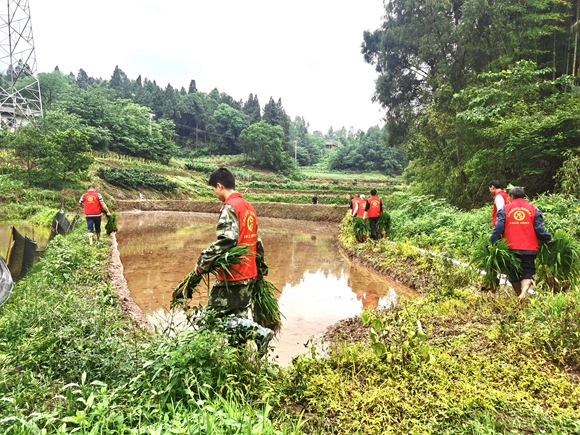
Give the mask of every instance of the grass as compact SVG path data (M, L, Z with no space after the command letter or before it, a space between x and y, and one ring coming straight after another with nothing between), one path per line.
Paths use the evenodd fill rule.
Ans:
M238 349L228 346L220 328L181 332L170 330L152 334L137 328L125 315L107 279L106 269L108 250L106 244L88 245L83 228L79 228L65 237L59 236L52 241L44 256L24 279L18 282L10 299L0 310L0 432L31 434L40 433L123 433L249 433L259 427L259 434L299 433L300 420L272 419L272 410L277 401L272 385L275 373L267 362L254 356L251 349Z
M467 260L475 241L491 232L491 207L469 212L457 210L432 197L414 197L403 192L382 197L391 219L390 239L357 243L352 226L344 225L338 237L347 250L375 268L419 290L424 297L398 302L393 310L366 313L369 342L331 344L327 358L301 356L285 369L258 358L251 348L236 349L226 345L222 326L203 317L196 320L193 330L179 332L176 327L152 333L141 330L126 317L107 275L108 250L106 244L88 246L83 224L67 237L57 237L0 311L0 433L67 433L340 434L425 434L580 433L580 292L575 285L556 295L541 286L520 310L511 291L478 292L479 274L440 257L422 254L414 248L420 246ZM18 182L20 175L10 167L0 180L0 199L6 218L31 217L45 222L49 209L68 197L76 210L77 192L72 185L65 191L25 189ZM577 241L580 224L580 205L577 199L551 195L537 199L549 230L565 229ZM186 172L182 177L203 183L204 177ZM259 177L246 168L241 177ZM262 175L262 182L277 182Z
M417 271L437 281L424 283L424 297L398 303L395 309L364 313L363 318L370 328L369 345L334 342L328 359L301 358L295 362L283 391L306 412L321 417L309 420L307 429L315 433L333 427L333 433L437 433L454 434L477 433L546 433L575 434L580 428L580 390L577 386L580 342L580 293L579 289L563 294L538 292L522 310L518 308L515 296L507 292L481 293L476 290L475 280L458 278L471 276L469 270L451 266L443 259L419 253L400 243L356 243L352 227L344 226L340 235L342 243L351 248L359 258L374 263L388 263L389 267Z

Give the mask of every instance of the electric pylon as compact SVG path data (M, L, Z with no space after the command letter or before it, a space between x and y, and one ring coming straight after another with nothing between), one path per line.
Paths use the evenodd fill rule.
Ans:
M29 5L29 0L0 0L0 113L1 121L11 127L15 127L28 124L33 118L42 114L42 105L39 81L36 75L37 69Z

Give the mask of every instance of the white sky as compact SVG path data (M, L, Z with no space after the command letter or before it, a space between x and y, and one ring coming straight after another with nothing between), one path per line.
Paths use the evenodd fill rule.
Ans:
M81 67L89 76L110 79L116 64L133 80L140 76L153 80L164 89L169 82L175 89L188 88L191 79L195 79L198 90L208 93L214 88L227 93L237 100L247 100L250 93L257 94L262 109L272 95L276 101L280 98L289 117L303 116L310 125L310 131L319 130L326 133L331 125L335 130L342 127L366 130L372 125L383 125L384 110L371 102L376 76L372 66L365 63L360 52L364 30L374 30L380 27L384 9L382 0L167 0L163 1L147 0L29 0L38 72L52 72L57 65L62 73L76 75Z

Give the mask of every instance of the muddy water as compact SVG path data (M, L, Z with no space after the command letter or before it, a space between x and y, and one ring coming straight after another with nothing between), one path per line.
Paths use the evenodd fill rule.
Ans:
M285 317L281 334L273 343L278 362L286 365L295 355L306 352L304 344L312 337L319 340L327 327L341 319L360 314L364 308L388 307L400 296L413 296L414 292L346 259L339 251L336 240L337 224L278 219L260 218L260 234L265 247L266 259L270 269L268 277L281 291L279 299L280 308ZM216 214L173 212L125 212L119 216L117 238L125 275L132 297L154 324L160 324L167 321L173 288L193 269L200 252L215 239ZM205 289L193 302L205 304L207 300Z

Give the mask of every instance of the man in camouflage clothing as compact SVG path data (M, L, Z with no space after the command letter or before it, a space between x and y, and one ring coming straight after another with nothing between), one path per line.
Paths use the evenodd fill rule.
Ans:
M267 267L259 271L256 257L264 258L264 250L261 240L258 235L258 225L256 213L251 204L242 198L241 194L235 191L235 179L232 173L226 168L220 168L211 174L208 183L212 188L218 199L224 203L221 209L216 230L217 240L201 252L196 267L196 274L208 273L212 269L215 259L228 250L236 246L243 241L254 252L255 256L248 257L243 264L231 267L232 276L228 276L217 279L211 291L208 303L208 308L214 309L219 317L233 316L228 324L231 328L244 329L243 336L254 336L261 351L265 350L273 334L271 330L263 327L247 319L248 311L251 301L252 287L256 280L267 274ZM235 333L240 335L240 330Z

